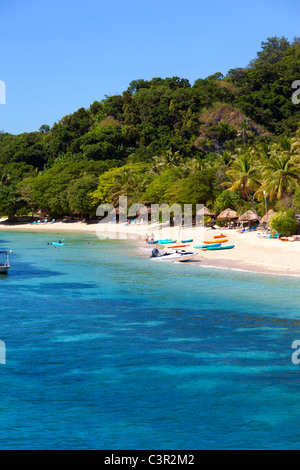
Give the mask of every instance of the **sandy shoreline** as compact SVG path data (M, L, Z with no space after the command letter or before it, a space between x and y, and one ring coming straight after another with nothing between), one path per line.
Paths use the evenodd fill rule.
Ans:
M166 228L159 225L133 224L129 226L122 224L117 225L92 223L88 224L76 221L64 222L56 222L52 224L8 224L3 218L0 222L0 231L15 231L55 233L59 235L65 232L86 233L97 235L101 238L115 238L132 241L139 247L138 255L149 256L154 245L145 244L145 234L153 233L156 239L170 238L179 240L193 238L193 242L186 249L198 252L199 261L191 263L196 266L203 266L235 270L241 270L264 274L271 274L295 276L300 277L300 241L292 242L283 242L277 239L267 239L259 238L257 232L239 233L235 230L221 229L228 239L228 244L235 245L235 249L220 251L209 251L195 250L192 245L203 243L204 240L213 240L214 235L221 234L221 230L202 229L203 231L195 227L184 229L184 233L178 233L178 229ZM117 233L112 233L113 228L117 228Z

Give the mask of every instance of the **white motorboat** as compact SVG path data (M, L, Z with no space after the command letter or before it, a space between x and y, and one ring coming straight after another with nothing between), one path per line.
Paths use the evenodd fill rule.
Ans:
M0 274L7 274L9 269L10 269L9 258L9 251L0 249Z
M193 259L197 256L197 253L192 252L188 252L184 250L175 250L175 249L171 252L160 254L159 250L156 248L152 250L152 253L150 257L150 260L160 261L181 262L189 261Z

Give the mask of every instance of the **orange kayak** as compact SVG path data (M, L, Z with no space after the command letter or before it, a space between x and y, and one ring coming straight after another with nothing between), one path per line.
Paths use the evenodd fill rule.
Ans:
M218 243L224 243L228 241L229 240L225 238L223 239L218 239ZM214 240L212 241L205 241L202 243L207 244L213 244L217 242Z
M221 234L219 235L214 236L215 239L222 238L226 238L226 235Z
M175 245L167 247L169 249L178 248L191 246L188 244L184 244L182 245Z

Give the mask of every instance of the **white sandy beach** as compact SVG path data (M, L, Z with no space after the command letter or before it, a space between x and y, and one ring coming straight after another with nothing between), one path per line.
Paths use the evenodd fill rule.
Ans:
M76 221L58 222L51 224L9 224L3 219L0 219L0 231L16 231L47 232L58 235L67 232L77 232L94 234L97 238L97 230L100 238L115 238L132 240L138 248L137 254L141 256L149 256L154 245L145 244L145 234L151 235L152 232L156 239L171 238L179 240L193 238L193 242L185 249L197 251L200 262L192 264L232 269L241 269L253 272L284 275L300 276L300 241L290 242L283 242L278 239L267 239L259 238L257 232L251 232L239 233L233 229L212 230L208 229L201 230L194 227L186 229L179 234L177 229L164 228L160 225L154 226L143 224L124 225L104 224L92 223L88 224ZM194 250L193 245L202 243L207 240L213 240L214 235L224 233L228 239L228 244L235 245L235 249L220 251L204 251L200 249ZM112 232L115 226L118 234ZM160 250L164 249L157 246Z

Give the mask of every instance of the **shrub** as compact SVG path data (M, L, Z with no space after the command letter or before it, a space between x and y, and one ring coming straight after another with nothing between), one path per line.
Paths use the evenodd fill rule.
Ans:
M270 227L273 232L277 232L282 235L290 236L296 233L298 228L298 224L296 219L295 218L293 209L285 212L281 211L274 215L270 221Z
M237 192L235 192L228 190L224 190L217 198L215 202L215 206L214 207L217 213L221 213L224 210L229 207L235 210L239 209L244 203L243 199L240 196Z
M229 222L227 220L223 219L217 219L216 221L216 225L220 226L218 227L222 227L227 226L225 225Z

